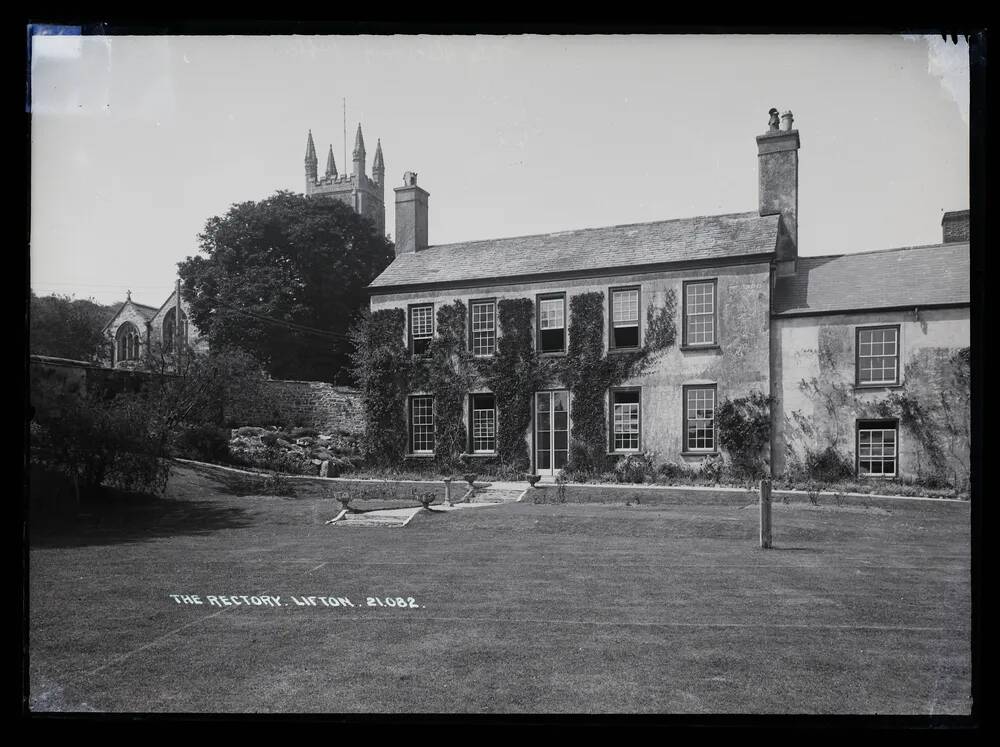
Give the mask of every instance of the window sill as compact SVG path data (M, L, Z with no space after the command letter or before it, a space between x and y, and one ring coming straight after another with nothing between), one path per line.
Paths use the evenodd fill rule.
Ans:
M432 452L423 452L419 453L408 453L404 455L404 458L429 459L433 459L436 455Z
M608 354L617 354L638 353L642 351L642 347L631 347L627 348L608 348Z
M613 450L607 452L607 456L625 456L643 453L641 449L637 449L635 450Z
M704 345L681 345L679 349L686 352L707 351L721 351L721 346L718 344Z
M471 459L478 458L492 458L497 456L497 452L493 451L491 452L484 452L468 453L464 456Z
M568 354L565 350L563 351L539 352L537 357L564 357Z
M689 457L698 457L719 456L719 451L682 451L680 456Z
M888 384L854 384L854 390L873 390L894 389L898 389L904 386L900 383L892 383Z

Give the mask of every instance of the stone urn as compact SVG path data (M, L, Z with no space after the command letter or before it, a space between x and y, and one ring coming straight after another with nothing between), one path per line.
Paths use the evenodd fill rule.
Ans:
M436 496L433 491L428 491L421 494L419 498L421 504L424 509L429 509L431 504L434 500Z
M478 473L463 473L463 479L471 486L469 487L474 487L474 483L478 476Z
M532 488L536 487L542 476L535 474L527 474L526 477L529 484Z
M351 495L349 491L338 491L335 496L341 505L344 510L348 511L350 510L349 503L351 499Z

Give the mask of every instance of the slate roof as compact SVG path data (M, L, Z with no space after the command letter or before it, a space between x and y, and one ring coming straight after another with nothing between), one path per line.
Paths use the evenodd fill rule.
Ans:
M815 257L798 257L796 276L777 279L772 300L775 315L862 309L871 309L938 304L968 303L970 299L970 254L968 241L944 244L901 248L852 254Z
M661 263L703 260L772 253L776 249L779 216L762 216L752 212L634 224L432 246L418 252L401 254L370 284L370 288L467 281L588 270L612 269Z

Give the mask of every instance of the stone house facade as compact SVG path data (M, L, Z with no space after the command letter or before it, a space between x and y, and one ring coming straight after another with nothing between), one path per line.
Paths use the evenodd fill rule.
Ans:
M943 244L836 256L800 258L797 275L777 282L771 323L773 418L773 468L779 474L830 448L847 459L858 476L922 478L937 474L959 484L968 479L970 451L968 357L970 336L968 211L945 214ZM965 227L954 231L956 222Z
M396 194L396 259L369 287L372 313L395 308L406 317L402 343L417 357L438 333L437 310L458 300L466 310L467 353L487 359L497 351L499 306L506 299L529 299L533 309L533 346L538 358L565 358L571 347L571 309L574 297L600 298L603 320L599 349L606 358L649 348L652 319L665 320L674 334L649 362L603 392L607 458L645 451L657 461L703 465L709 457L722 455L716 418L719 402L760 394L773 396L769 464L777 475L815 451L831 445L853 461L857 475L918 476L917 436L895 426L886 412L907 402L878 403L892 393L918 387L916 373L968 346L968 214L947 214L945 245L836 257L800 257L798 243L798 134L789 111L780 117L772 108L768 131L757 137L759 172L758 208L751 212L433 246L428 243L428 193L417 184L417 175L408 171ZM572 388L556 379L532 393L531 418L524 435L532 473L556 475L570 457L575 405ZM488 388L468 392L462 414L469 456L495 455L497 424L505 414ZM435 456L437 393L411 390L398 424L407 431L407 456ZM857 365L865 366L861 379L850 380L849 400L858 403L858 416L825 395L825 390L851 378ZM900 455L895 462L885 456L890 442ZM844 278L855 281L849 293L843 291ZM893 367L891 389L882 374ZM940 366L923 378L943 377Z

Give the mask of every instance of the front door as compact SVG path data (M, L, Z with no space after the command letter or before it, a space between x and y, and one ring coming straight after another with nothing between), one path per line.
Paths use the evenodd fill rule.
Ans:
M553 476L559 473L566 464L568 456L569 408L569 392L565 390L536 392L535 398L535 463L536 473L540 475Z

